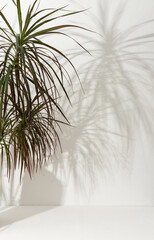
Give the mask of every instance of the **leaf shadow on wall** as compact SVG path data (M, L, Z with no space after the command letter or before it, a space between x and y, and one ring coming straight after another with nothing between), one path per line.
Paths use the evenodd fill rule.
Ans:
M153 122L154 110L152 104L153 100L154 80L154 72L153 68L154 52L152 51L154 43L154 34L151 30L154 24L154 19L131 26L127 28L121 29L120 25L122 17L125 12L125 4L118 5L114 13L110 14L112 7L106 0L98 4L99 12L98 16L89 16L96 24L96 30L100 35L95 35L88 37L80 32L80 37L87 40L87 48L93 54L84 63L78 67L85 95L82 94L80 88L73 93L73 110L67 105L66 100L62 100L62 106L68 114L68 118L72 120L74 127L70 128L63 128L62 140L63 154L54 163L54 168L55 172L62 166L61 174L64 175L65 170L67 175L73 176L76 188L78 186L80 190L88 186L89 189L94 188L97 181L97 176L105 177L109 174L115 176L120 166L127 168L131 167L131 162L134 156L136 145L136 138L141 138L141 149L144 141L148 141L152 145L154 135ZM71 55L76 56L82 55L82 52L76 51ZM88 48L92 43L93 49ZM143 136L148 139L142 141ZM72 60L77 60L72 56Z
M63 134L61 135L63 151L63 154L57 152L57 157L52 164L53 173L44 168L41 174L37 175L31 183L26 174L23 178L23 186L19 203L22 204L55 204L60 204L62 200L62 184L57 178L57 174L61 174L63 180L69 181L69 177L73 177L75 184L75 190L82 190L94 188L100 175L105 178L109 174L114 176L120 167L123 166L127 169L130 163L130 154L134 152L135 144L134 137L144 131L149 138L153 138L152 119L153 121L153 110L151 104L153 97L153 86L154 72L151 63L153 60L153 53L150 48L154 42L154 33L142 34L148 25L153 26L153 19L133 26L127 29L121 30L119 26L125 6L120 4L112 16L110 24L108 18L110 15L110 6L100 5L99 8L100 13L97 17L92 15L96 24L96 31L102 35L100 36L96 34L91 37L79 35L84 39L87 39L88 44L93 43L95 47L91 50L88 48L93 56L87 57L86 64L79 66L79 70L85 94L82 93L80 86L72 94L72 99L73 109L68 105L65 98L61 105L65 110L74 127L63 127ZM10 198L9 203L13 204L16 197L16 191ZM10 192L13 192L14 185L12 180ZM75 52L76 56L82 55L82 52ZM4 195L5 190L3 185L2 195ZM53 187L50 186L53 181Z

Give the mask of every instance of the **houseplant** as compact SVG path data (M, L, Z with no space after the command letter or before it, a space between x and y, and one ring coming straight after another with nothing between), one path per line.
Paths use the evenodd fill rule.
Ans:
M66 79L70 84L72 80L70 74L62 63L59 57L67 62L78 76L76 69L70 59L62 52L58 49L42 40L41 37L56 34L71 38L73 37L62 31L69 28L76 28L85 29L79 26L68 24L64 24L60 25L54 24L55 20L82 12L83 11L66 11L66 6L55 9L37 9L37 0L28 8L25 19L23 20L20 0L13 1L17 11L19 29L19 33L15 32L3 12L3 8L0 12L0 16L7 28L0 27L0 39L1 43L0 48L0 118L0 137L1 159L1 165L6 157L7 175L10 176L10 171L18 166L20 169L20 177L26 168L30 176L39 168L51 157L55 150L58 141L60 146L60 140L57 132L57 128L61 123L70 124L58 102L59 95L59 86L65 94L69 102L70 101L65 84ZM61 116L60 121L57 117L57 111ZM78 44L85 50L77 41L72 39ZM45 26L50 23L52 26Z

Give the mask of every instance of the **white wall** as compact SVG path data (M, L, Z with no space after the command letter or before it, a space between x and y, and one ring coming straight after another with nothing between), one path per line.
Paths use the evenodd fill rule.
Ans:
M100 35L80 30L75 33L76 37L92 52L92 57L83 52L68 40L63 41L63 47L57 38L55 43L69 53L77 51L76 57L72 59L79 72L84 90L84 95L78 81L74 78L74 89L69 90L72 97L73 106L71 108L63 96L61 103L74 127L64 127L61 135L63 150L62 154L57 150L55 161L36 175L31 181L26 173L20 186L18 182L18 170L10 183L7 182L5 172L1 180L1 205L7 204L24 205L52 205L61 204L67 205L71 204L115 205L154 205L154 148L153 121L154 109L153 105L154 81L154 23L153 19L154 1L150 0L93 0L59 1L41 0L41 7L58 7L70 3L69 9L79 9L88 8L87 12L81 14L73 18L73 22L97 31ZM13 12L13 4L8 1L3 0L0 5L3 6L3 2L9 2L4 11L16 29L15 12ZM27 9L27 3L32 1L23 0L23 8Z

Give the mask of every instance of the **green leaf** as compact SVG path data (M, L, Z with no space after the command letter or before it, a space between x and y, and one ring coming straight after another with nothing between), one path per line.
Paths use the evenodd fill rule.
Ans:
M13 3L17 6L16 2L14 1L16 0L12 0Z
M34 38L38 36L49 34L53 31L61 29L70 28L76 28L80 29L79 28L84 30L88 30L87 29L76 25L70 25L66 24L68 25L61 25L45 29L37 32L28 36L24 39L25 42L30 39Z
M13 30L11 26L7 20L2 12L0 10L0 15L3 19L6 24L12 33L14 37L16 36L14 31Z
M19 23L20 35L20 39L22 35L22 14L21 9L20 0L17 0L17 7L18 19Z
M22 37L24 37L24 35L32 19L32 13L37 2L37 0L35 0L31 8L29 6L26 16L25 24L22 32Z
M57 19L60 18L76 14L80 13L85 11L86 10L83 10L79 11L73 12L66 14L62 15L55 17L54 17L50 19L48 19L36 25L36 23L37 22L39 22L44 19L45 19L46 15L45 17L43 17L37 21L36 20L35 24L33 24L33 25L28 31L26 34L27 35L33 32L40 27L41 27L45 24L52 21ZM49 15L48 13L47 17Z

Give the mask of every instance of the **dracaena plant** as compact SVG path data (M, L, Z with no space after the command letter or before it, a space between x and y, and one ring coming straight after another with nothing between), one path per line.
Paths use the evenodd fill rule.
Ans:
M57 34L57 38L60 35L74 39L63 30L70 28L84 29L80 26L68 24L57 25L55 20L79 13L80 11L66 11L66 6L56 9L51 8L38 10L37 0L28 8L25 18L23 21L21 4L20 0L15 0L14 5L17 11L19 30L17 34L3 13L3 8L0 12L0 16L6 26L0 28L0 39L1 43L0 48L0 130L1 164L6 161L7 170L8 174L18 166L21 176L25 169L29 172L30 176L48 160L54 152L56 146L60 141L57 131L57 128L61 123L70 124L58 101L60 96L59 91L59 86L65 94L68 100L70 101L66 86L65 85L65 80L71 83L72 78L70 73L60 61L65 60L73 69L78 77L75 67L69 58L62 52L52 45L42 40L42 36L53 35ZM58 112L64 120L57 120L57 113ZM76 43L82 47L75 39Z

